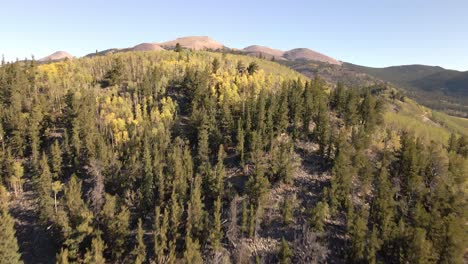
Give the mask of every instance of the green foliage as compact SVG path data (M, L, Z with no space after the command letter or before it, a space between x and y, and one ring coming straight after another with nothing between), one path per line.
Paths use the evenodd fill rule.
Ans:
M290 244L283 239L280 258L284 263L293 261L290 246L294 248L294 261L326 260L328 236L320 236L321 232L341 235L335 237L345 248L334 253L337 261L410 263L419 262L459 263L463 261L467 179L466 140L463 121L432 113L408 99L403 101L398 93L383 86L349 88L339 83L334 91L332 83L316 78L311 80L275 62L227 53L222 54L204 51L183 51L179 44L179 51L129 52L35 65L23 62L5 64L0 67L0 179L17 198L23 199L22 186L28 187L32 178L41 228L57 243L57 262L111 262L199 263L226 260L242 263L246 260L270 261L270 257L249 251L271 231L272 215L278 200L285 226L276 230L275 237L290 236L302 219L307 219L314 232L305 231ZM146 238L142 224L132 226L138 218L153 222L152 250L146 258ZM17 203L13 213L23 213L22 203ZM1 208L5 208L6 195L2 195ZM415 135L401 133L402 127ZM449 129L456 133L449 140Z
M106 194L105 200L106 200L101 213L104 226L104 237L108 248L112 248L112 256L114 260L118 260L122 257L125 252L125 246L127 242L130 233L129 226L130 213L127 207L123 204L119 205L117 201L117 197Z
M295 197L291 196L286 196L282 204L281 209L283 219L283 223L286 225L290 225L294 220L294 209L296 201L295 202Z
M17 240L15 236L14 222L13 218L9 215L8 210L8 204L3 197L7 196L6 195L6 189L0 184L0 197L1 195L2 208L0 208L0 263L11 264L18 263L22 263L18 245Z
M321 201L320 201L312 208L309 222L313 229L318 232L323 232L324 230L325 221L329 218L330 215L328 203Z
M138 221L138 225L136 239L136 245L133 251L132 252L132 256L135 258L134 263L139 264L143 264L146 260L146 247L144 243L143 237L144 235L144 231L142 227L142 224L141 217Z
M95 264L103 264L107 261L106 260L103 255L104 249L105 249L105 245L99 234L94 238L92 240L91 245L91 249L88 250L86 254L84 259L84 263Z
M281 242L279 251L278 255L279 263L284 264L292 263L291 262L291 257L294 255L289 247L288 243L283 237Z
M39 209L41 221L43 221L46 223L52 219L54 215L54 201L51 195L53 190L52 186L52 175L50 171L47 159L47 157L44 152L40 164L40 173L36 179L36 188L38 195L39 201L38 206L39 204Z

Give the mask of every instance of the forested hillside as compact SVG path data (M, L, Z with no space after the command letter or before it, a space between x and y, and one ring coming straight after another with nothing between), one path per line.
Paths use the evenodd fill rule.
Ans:
M383 68L375 68L362 66L349 63L344 63L341 65L336 65L324 62L309 60L288 61L278 60L281 63L311 78L318 76L330 82L341 82L351 87L359 87L377 84L398 87L404 95L431 109L466 118L468 114L468 102L467 98L468 94L468 73L445 69L437 66L415 65L394 66Z
M125 52L37 65L34 61L2 63L0 70L0 263L177 263L462 263L466 245L466 208L468 137L462 133L452 133L448 140L430 134L421 136L416 129L388 116L404 112L408 104L396 91L385 86L367 86L348 88L340 84L331 86L320 78L311 79L275 62L239 55L187 50L177 46L173 51Z
M356 72L365 73L374 77L397 85L406 91L407 95L430 108L446 112L450 114L464 117L468 117L468 72L463 72L452 70L448 70L438 66L412 65L395 66L382 68L375 68L356 65L348 63L343 66Z

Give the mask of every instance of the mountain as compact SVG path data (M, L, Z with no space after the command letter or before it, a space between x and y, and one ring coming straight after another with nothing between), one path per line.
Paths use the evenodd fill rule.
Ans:
M281 50L274 49L264 46L255 45L251 45L243 49L242 51L248 55L258 57L263 57L266 59L271 59L273 58L281 60L285 60L285 58L283 58L283 56L285 52Z
M24 263L54 263L54 260L101 259L101 263L119 263L172 259L174 263L216 263L218 259L245 264L257 258L266 263L276 263L283 258L286 263L345 263L381 259L394 264L415 258L412 249L428 245L433 259L445 259L447 263L460 263L464 253L466 182L467 137L449 135L452 130L467 133L468 119L441 116L407 98L395 96L392 86L330 90L328 83L310 79L276 62L238 54L204 51L182 51L185 58L173 51L133 52L130 47L119 53L67 61L66 66L59 62L35 64L16 62L0 66L0 121L2 145L7 151L2 157L0 192L0 238L17 238L7 250L21 256ZM331 72L330 78L370 76L339 65L301 59L287 62L302 69L319 69L318 74ZM164 249L169 242L171 250L146 251L145 246L150 246L144 235L157 230L154 241ZM406 247L395 254L394 247L380 247L374 243L378 235L380 245L394 245L403 241ZM31 170L39 153L43 153L37 171ZM239 69L241 64L248 65L258 64L247 72ZM397 215L402 207L408 213L397 217L373 217ZM215 72L209 68L215 60L219 63ZM454 230L442 233L444 239L438 239L439 230ZM11 223L5 228L5 218ZM404 228L375 228L384 226Z
M305 48L298 48L286 51L279 50L264 46L256 45L252 45L240 50L244 53L251 56L260 57L267 59L273 59L281 61L310 61L323 62L336 65L341 65L341 62L335 59L325 55L309 49Z
M358 87L376 85L390 85L398 88L407 96L413 99L419 103L432 109L442 111L452 115L464 117L468 117L468 72L463 72L445 69L438 66L414 65L409 65L395 66L383 68L373 68L349 63L335 64L313 60L300 59L301 55L296 57L289 57L289 60L283 60L278 62L295 70L311 78L318 76L333 85L340 81L348 87ZM288 57L287 51L283 57Z
M220 50L262 58L269 60L274 60L312 78L318 76L331 83L342 82L349 86L362 86L388 83L402 89L407 96L428 107L446 112L453 115L468 116L468 72L449 70L437 66L417 65L406 65L381 68L374 68L348 63L344 63L334 58L307 48L298 48L285 51L258 45L253 45L240 49L227 48L225 45L206 36L188 36L160 43L151 42L139 44L133 47L118 49L110 49L85 55L88 57L99 56L112 53L132 51L157 51L167 49L174 49L177 43L186 48L194 50ZM39 60L43 62L72 58L68 53L60 51Z
M132 51L156 51L165 50L161 46L155 43L141 43L131 48Z
M416 65L406 65L381 68L376 68L361 66L347 63L343 66L352 71L363 73L393 84L405 90L410 97L412 97L420 103L434 109L443 110L449 113L464 116L468 116L468 72L463 72L445 69L438 66Z
M331 64L342 65L340 64L342 63L337 60L320 53L314 51L306 48L296 48L298 49L293 49L286 52L285 51L284 57L289 60L295 61L300 60L318 61L325 62Z
M72 55L64 51L58 51L56 52L38 60L40 62L56 61L61 60L68 58L68 59L72 59L73 57Z
M159 43L160 46L167 49L173 49L176 45L178 42L182 47L195 50L201 50L206 49L215 50L222 49L226 46L212 39L207 36L187 36L189 37L184 37L178 38L174 40L161 43Z

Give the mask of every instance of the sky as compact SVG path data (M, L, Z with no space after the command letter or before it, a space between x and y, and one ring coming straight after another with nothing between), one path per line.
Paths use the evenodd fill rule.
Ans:
M162 42L183 36L200 35L209 36L229 47L240 48L255 44L285 50L301 47L309 48L340 60L366 66L379 67L408 64L438 65L445 68L468 71L468 0L290 0L286 1L270 0L238 0L234 1L208 0L181 1L177 0L115 0L111 1L97 0L0 0L0 53L8 60L22 59L33 55L38 59L59 50L66 51L77 57L99 50L130 47L143 42Z

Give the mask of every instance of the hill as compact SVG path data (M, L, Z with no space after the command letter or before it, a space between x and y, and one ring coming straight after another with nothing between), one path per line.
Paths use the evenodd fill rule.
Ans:
M206 49L215 50L223 49L224 45L212 39L207 36L187 36L189 37L184 37L178 38L174 40L161 43L159 43L160 46L167 49L173 49L176 45L178 43L183 47L190 49L197 50L202 50Z
M136 52L132 51L40 64L17 62L0 67L0 142L4 151L0 151L0 219L4 232L0 232L0 239L8 238L9 252L21 256L25 263L51 263L57 259L75 263L93 263L95 259L105 259L107 263L163 262L186 263L251 263L258 260L268 263L362 263L376 259L396 263L413 263L415 258L426 260L428 256L443 263L457 263L463 257L464 237L467 143L466 137L450 133L449 126L455 126L463 132L465 121L434 115L414 101L395 96L391 87L381 86L329 89L328 83L318 78L313 80L281 64L249 56L186 49L181 51ZM436 120L445 120L446 127ZM333 67L328 62L321 67ZM30 87L42 87L32 92Z
M409 96L413 98L422 104L434 109L441 110L451 114L464 116L468 116L468 72L461 72L452 70L448 70L437 66L415 65L394 66L383 68L374 68L355 65L347 63L344 67L357 72L365 73L376 78L392 83L405 90Z
M384 68L373 68L347 63L340 65L308 60L298 60L294 61L284 60L278 62L291 68L311 78L317 76L322 78L331 83L341 82L350 87L368 86L376 84L397 87L403 94L432 109L444 112L453 115L464 117L468 117L468 72L462 72L446 69L436 66L415 65L395 66Z
M160 46L160 45L153 43L141 43L131 48L130 50L135 51L160 51L165 49Z
M320 53L314 51L306 48L296 48L298 49L293 49L285 52L284 57L289 60L296 61L298 60L315 61L325 62L331 64L341 65L341 62L337 61L337 60Z
M58 51L49 55L38 60L39 62L43 62L56 61L66 59L72 59L73 57L72 55L64 51Z
M298 48L287 51L285 51L274 49L265 46L253 45L245 48L240 51L250 56L260 57L265 59L283 61L306 61L319 62L326 63L334 65L341 65L341 62L335 59L325 55L309 49L305 48Z
M255 45L251 45L243 49L242 51L244 51L246 55L258 57L263 57L270 60L274 58L276 61L276 59L280 60L284 60L283 56L285 52L280 50L274 49L264 46Z

